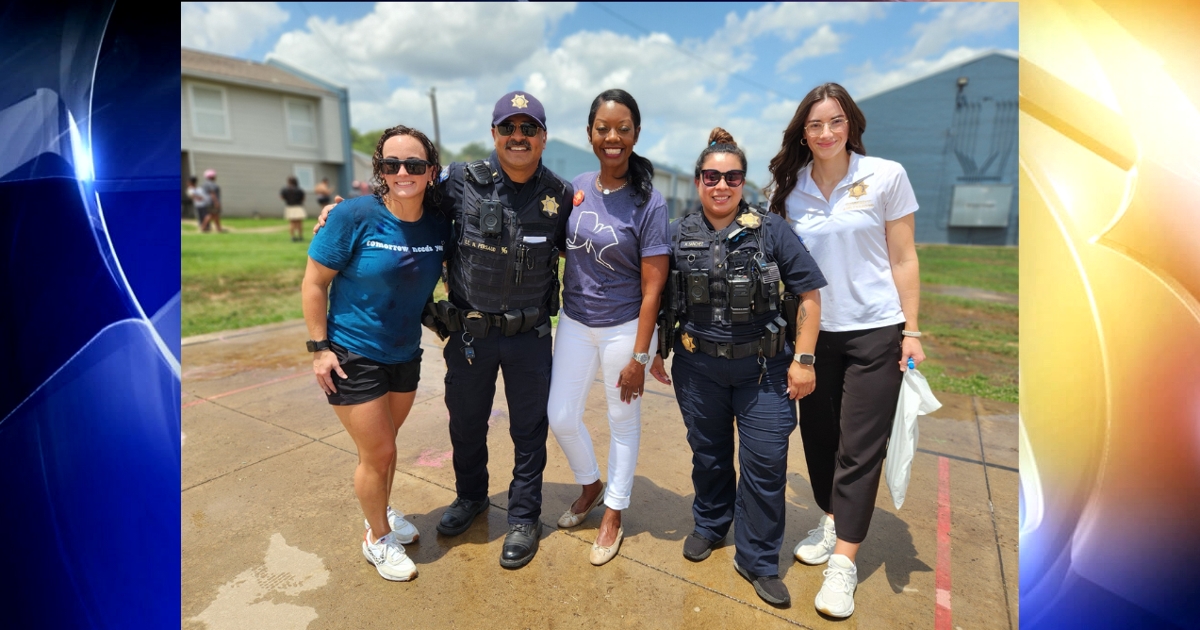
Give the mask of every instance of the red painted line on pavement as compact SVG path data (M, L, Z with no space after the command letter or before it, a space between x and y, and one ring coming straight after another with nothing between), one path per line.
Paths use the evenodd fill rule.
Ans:
M309 372L302 372L302 373L281 377L257 384L249 386L207 397L182 405L180 410L196 405L230 395L242 392L275 383L313 374Z
M951 593L950 560L951 549L950 534L950 503L949 458L939 456L938 515L937 540L937 560L935 584L936 590L935 630L951 630Z

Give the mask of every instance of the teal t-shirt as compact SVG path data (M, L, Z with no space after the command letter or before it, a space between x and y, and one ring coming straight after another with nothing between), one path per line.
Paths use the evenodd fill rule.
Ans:
M315 261L338 272L331 284L327 330L329 339L355 353L381 363L392 364L411 361L420 355L421 313L441 274L450 223L441 213L427 211L415 222L400 222L374 194L345 201L329 214L326 224L313 239L307 254Z

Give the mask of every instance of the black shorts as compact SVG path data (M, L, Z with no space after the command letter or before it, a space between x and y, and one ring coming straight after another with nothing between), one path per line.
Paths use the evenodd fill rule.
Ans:
M421 348L412 361L395 364L384 364L351 352L341 345L331 342L331 348L348 378L342 379L335 371L330 373L337 392L333 394L326 394L329 404L337 406L361 404L377 399L390 392L404 393L413 392L417 389L420 374Z

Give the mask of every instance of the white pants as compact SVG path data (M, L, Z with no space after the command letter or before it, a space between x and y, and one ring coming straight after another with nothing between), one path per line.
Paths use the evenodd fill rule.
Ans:
M611 439L608 466L608 485L605 498L606 507L616 510L625 510L629 505L640 441L640 397L627 404L621 401L618 380L621 372L631 361L638 325L638 319L613 327L590 328L561 313L555 338L551 383L548 405L549 426L566 456L578 484L587 485L600 480L599 468L590 435L583 421L586 402L598 368L602 369ZM650 348L655 349L657 334L655 330ZM651 379L647 366L646 380Z

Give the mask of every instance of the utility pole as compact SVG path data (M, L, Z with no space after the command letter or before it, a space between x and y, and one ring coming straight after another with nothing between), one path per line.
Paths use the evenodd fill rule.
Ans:
M435 135L435 144L440 154L442 151L442 146L440 140L440 133L438 119L438 113L435 93L436 91L436 87L431 87L429 94L431 99L434 131Z

